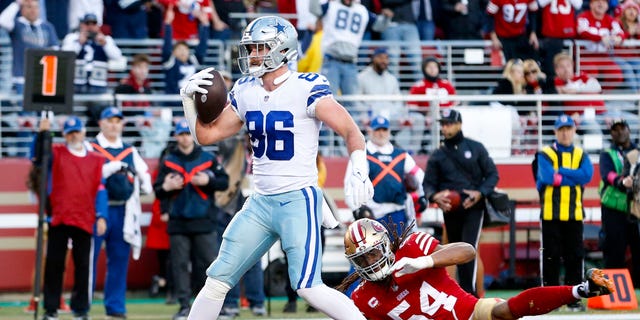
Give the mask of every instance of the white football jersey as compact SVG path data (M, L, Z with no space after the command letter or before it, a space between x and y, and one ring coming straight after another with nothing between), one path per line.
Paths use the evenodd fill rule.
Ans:
M371 15L369 11L363 5L354 2L350 7L344 5L339 1L329 1L327 10L323 18L323 35L321 44L322 52L342 56L346 56L357 55L357 48L359 48L364 34L372 16L375 20L375 15ZM337 43L347 43L353 46L356 52L332 52L332 46Z
M272 92L268 92L262 87L260 79L249 76L238 80L229 94L231 105L245 125L250 136L253 152L253 170L255 191L261 194L277 194L300 189L310 186L317 186L317 174L316 159L318 148L319 131L322 123L315 116L315 106L319 100L332 95L328 82L324 76L316 73L302 73L292 72L288 79Z

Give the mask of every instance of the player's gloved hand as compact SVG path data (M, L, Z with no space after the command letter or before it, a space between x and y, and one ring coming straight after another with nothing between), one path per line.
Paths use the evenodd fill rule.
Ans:
M103 165L102 170L102 174L105 179L109 177L113 174L119 171L123 168L127 168L127 164L121 161L112 161Z
M373 187L368 175L369 171L369 165L366 159L366 154L364 150L357 150L352 152L350 157L351 165L351 171L348 175L346 184L345 185L345 196L350 205L354 207L359 207L365 204L373 198L373 194L374 192Z
M411 258L405 257L395 262L391 268L391 273L395 273L396 277L400 277L408 274L412 274L416 272L421 270L426 269L433 267L434 262L431 256L423 256L416 258Z
M196 132L196 127L197 113L195 107L194 95L196 91L206 95L208 91L199 85L212 85L212 81L208 80L213 78L213 74L209 73L216 68L209 67L191 76L184 87L180 89L180 94L182 98L183 109L185 117L189 125L190 130L196 144L199 144Z
M209 72L215 69L213 67L209 67L191 76L188 80L186 85L180 90L180 96L185 97L193 98L194 94L198 92L202 94L207 94L209 91L199 86L204 85L209 86L213 84L212 81L206 79L211 79L215 76Z

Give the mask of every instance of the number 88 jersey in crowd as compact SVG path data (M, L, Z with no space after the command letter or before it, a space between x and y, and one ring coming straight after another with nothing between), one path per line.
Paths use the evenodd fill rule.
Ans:
M321 99L332 96L329 83L324 76L314 73L287 72L281 76L287 79L273 91L266 91L261 84L261 79L249 76L239 79L229 93L229 97L232 107L245 125L250 136L253 153L253 169L255 189L259 194L277 194L317 185L317 175L316 158L321 121L315 118L315 107Z
M465 291L449 276L445 268L430 268L400 277L392 276L391 282L387 282L387 279L376 282L363 281L354 291L351 297L354 302L368 319L409 319L413 320L426 319L440 320L459 319L470 319L478 299ZM395 253L395 262L405 257L416 258L433 253L439 241L429 234L421 232L415 232L406 239Z

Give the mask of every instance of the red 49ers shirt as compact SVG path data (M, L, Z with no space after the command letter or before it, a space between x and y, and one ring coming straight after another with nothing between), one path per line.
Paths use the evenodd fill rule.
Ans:
M364 281L353 291L352 298L355 304L368 319L415 319L415 316L424 316L428 319L438 320L459 319L469 319L478 299L465 291L448 275L445 268L431 268L401 277L392 276L393 280L389 286L378 282L368 282ZM405 257L415 258L431 254L440 242L430 235L422 232L416 232L408 237L396 252L396 261Z

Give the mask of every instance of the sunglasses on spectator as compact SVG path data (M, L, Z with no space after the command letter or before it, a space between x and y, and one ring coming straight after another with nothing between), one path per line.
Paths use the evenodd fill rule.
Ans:
M527 76L531 74L536 74L539 72L536 70L529 70L531 71L526 71L525 70L524 75Z

